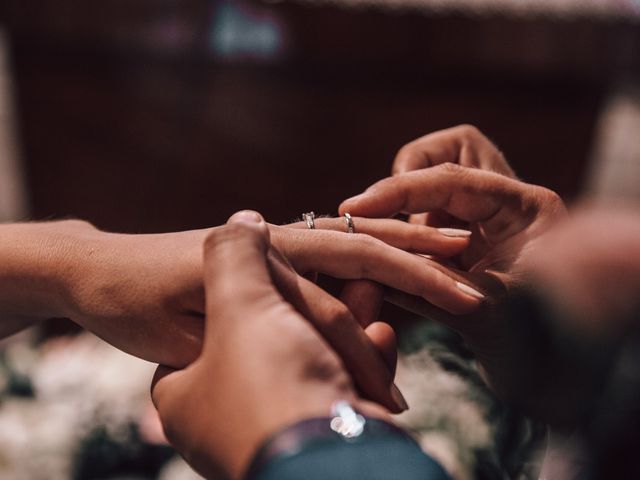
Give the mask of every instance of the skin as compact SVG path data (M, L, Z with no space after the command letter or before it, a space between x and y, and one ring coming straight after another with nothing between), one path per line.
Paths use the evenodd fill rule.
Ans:
M151 394L170 442L198 472L207 477L238 479L242 477L255 450L271 434L302 419L329 416L334 401L347 400L358 410L370 416L388 418L385 410L360 398L340 358L310 324L342 322L331 309L322 308L323 302L333 302L329 295L295 273L282 259L269 240L269 229L261 217L241 212L231 217L226 227L210 232L204 244L204 269L207 315L204 344L200 357L184 370L172 371L163 366L157 371ZM382 351L394 350L392 329L378 323L367 329L369 339Z
M511 290L527 283L527 270L523 266L523 261L542 235L566 216L566 210L559 196L548 189L518 181L500 153L478 130L466 125L421 138L400 150L394 165L395 175L377 182L361 194L340 204L340 212L371 218L387 218L399 213L410 214L412 225L439 224L443 222L472 231L469 248L445 261L441 259L427 259L431 267L441 270L447 277L456 278L487 296L482 308L466 315L454 315L405 291L391 293L388 298L399 305L447 324L459 332L476 355L489 383L497 393L507 396L503 389L508 372L508 360L512 349L510 325L503 316L496 314L495 308Z
M629 354L631 340L637 337L640 282L640 225L637 208L622 204L608 207L582 206L573 210L567 219L543 235L523 257L521 267L527 274L528 295L534 295L538 305L528 306L531 312L540 312L533 318L513 319L524 331L510 356L511 377L505 374L504 389L511 399L529 414L550 424L556 432L570 432L590 422L594 400L606 389L611 378L620 377L619 366L606 365L610 360L623 358ZM544 331L542 347L529 337L531 323ZM601 403L615 412L616 404L598 399Z
M556 309L567 314L561 327L588 341L617 342L636 327L634 320L640 307L637 293L640 289L640 213L637 207L623 205L601 206L583 205L573 210L572 215L560 226L547 233L524 260L523 268L527 271L538 292L551 302Z
M202 244L207 236L220 228L151 235L129 235L103 232L82 221L55 222L0 225L0 257L3 268L0 272L0 312L4 318L0 325L0 335L5 336L49 318L69 318L120 349L147 360L173 367L184 367L197 358L202 344L204 307ZM347 234L342 219L321 219L313 232L300 223L285 227L268 225L273 242L296 272L312 276L318 272L344 279L368 278L421 296L446 309L470 311L481 303L458 289L454 281L426 264L424 259L404 250L452 256L468 247L469 239L446 236L430 226L417 227L393 220L357 219L360 234ZM343 320L330 328L321 324L314 325L344 358L358 387L364 394L396 412L407 408L402 396L393 385L393 368L388 368L363 340L360 321L366 308L375 304L359 304L347 291L342 301L324 302L324 307Z

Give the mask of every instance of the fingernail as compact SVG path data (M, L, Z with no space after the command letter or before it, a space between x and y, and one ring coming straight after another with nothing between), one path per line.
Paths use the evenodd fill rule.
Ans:
M454 237L465 238L471 236L472 232L467 230L462 229L448 228L438 228L438 231L443 235L449 237Z
M248 210L244 210L236 213L230 217L228 222L233 223L259 223L263 221L262 216L258 213L254 211Z
M392 399L393 399L395 404L403 411L410 409L404 397L397 386L393 383L390 390Z
M468 285L465 284L460 282L456 282L456 284L457 288L466 294L471 296L477 299L481 300L485 298L485 296L481 293Z

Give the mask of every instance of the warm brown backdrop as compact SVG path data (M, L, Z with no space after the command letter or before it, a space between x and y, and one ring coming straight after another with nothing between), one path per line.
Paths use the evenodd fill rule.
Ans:
M570 200L579 191L603 94L620 78L638 71L639 31L631 22L534 18L444 16L281 4L248 6L276 17L286 32L287 51L277 58L260 62L224 60L213 55L207 44L217 3L200 1L128 2L111 0L100 2L51 1L25 2L8 0L2 13L11 34L22 149L26 163L34 218L79 216L107 229L132 232L163 231L219 224L237 208L256 208L274 222L288 221L304 211L334 212L339 201L387 174L395 152L402 144L424 133L464 122L476 124L498 143L523 178L550 186ZM170 42L156 42L158 25L176 30Z

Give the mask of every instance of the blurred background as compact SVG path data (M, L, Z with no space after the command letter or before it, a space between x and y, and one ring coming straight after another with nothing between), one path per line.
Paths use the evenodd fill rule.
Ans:
M0 221L80 217L103 229L135 233L197 228L221 224L236 209L259 209L271 223L291 221L306 211L334 213L340 201L388 174L395 152L405 143L425 133L463 123L475 124L501 148L521 178L557 190L569 203L579 197L640 196L640 0L218 0L156 0L83 2L75 0L4 0L0 5ZM101 463L75 452L56 476L38 463L26 477L17 476L35 456L11 461L0 457L0 466L18 464L21 468L0 470L0 478L155 478L172 452L145 439L144 465L127 477L118 468L90 469ZM4 413L10 397L33 398L39 384L34 378L53 348L43 353L13 344L5 354ZM127 427L145 417L146 407L135 407L135 420L125 416L120 438L88 426L80 435L121 460L117 440L132 441ZM33 422L16 423L14 413L0 414L15 432L2 441L15 443L17 431L29 445ZM77 373L75 384L53 403L67 404L74 387L82 395L93 375ZM150 373L148 366L140 366L141 379ZM95 351L83 342L78 351Z

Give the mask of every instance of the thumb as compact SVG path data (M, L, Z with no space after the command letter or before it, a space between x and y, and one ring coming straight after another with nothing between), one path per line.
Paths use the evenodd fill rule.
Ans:
M211 232L204 242L204 278L206 305L206 320L205 345L222 325L245 321L249 318L262 318L266 309L283 300L273 285L267 266L267 253L270 246L269 231L266 223L259 213L247 210L239 212L230 217L226 225Z

